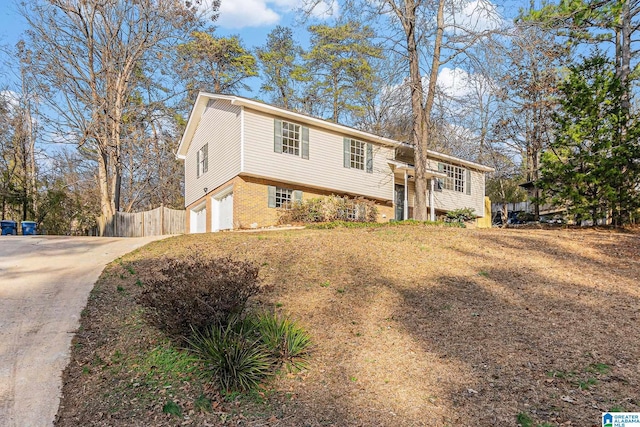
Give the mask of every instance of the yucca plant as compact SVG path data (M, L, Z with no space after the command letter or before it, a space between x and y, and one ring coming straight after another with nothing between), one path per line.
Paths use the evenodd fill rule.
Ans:
M273 357L283 362L288 363L299 369L304 366L304 360L308 354L309 348L311 344L311 339L308 333L294 321L287 316L280 317L274 313L262 312L255 316L254 320L256 330L257 330L262 342L271 353Z
M223 326L213 325L203 333L194 330L192 338L188 342L197 355L202 359L219 381L221 386L224 390L243 391L255 389L266 377L270 375L273 362L269 351L255 334L255 330L247 322L237 321Z

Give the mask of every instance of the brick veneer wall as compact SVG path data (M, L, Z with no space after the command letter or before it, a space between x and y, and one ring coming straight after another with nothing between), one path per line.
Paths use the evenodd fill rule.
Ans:
M278 224L279 216L279 209L268 207L268 185L303 191L303 200L336 194L334 192L326 191L299 186L258 178L243 176L236 177L208 193L187 207L186 224L186 230L190 233L190 210L205 201L207 210L206 221L206 231L211 232L211 196L233 185L233 221L235 229L242 229L273 226ZM379 222L386 222L394 218L394 211L391 201L385 202L376 201Z
M303 200L332 195L334 192L315 189L307 187L292 185L264 179L249 177L240 177L242 182L237 184L239 190L236 194L234 186L234 223L237 228L242 228L265 227L278 224L279 216L279 209L268 207L268 192L267 187L270 185L277 186L294 190L299 190L303 192ZM377 202L378 212L379 210L378 221L385 222L393 218L393 208L390 201L388 205L381 202Z

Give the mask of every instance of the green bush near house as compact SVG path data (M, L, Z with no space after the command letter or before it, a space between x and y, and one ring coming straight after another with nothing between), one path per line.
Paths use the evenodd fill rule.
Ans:
M461 208L447 212L445 219L448 222L463 222L472 220L477 218L477 215L475 215L475 209L471 208Z
M311 229L324 229L347 228L377 228L382 227L386 225L386 223L368 222L358 222L336 221L330 221L332 222L313 223L307 224L306 228Z
M465 228L465 224L462 222L427 221L419 221L409 219L411 220L395 221L391 221L386 223L368 222L357 222L335 221L329 222L308 224L305 228L312 229L324 229L347 228L378 228L400 226L412 226L417 225Z

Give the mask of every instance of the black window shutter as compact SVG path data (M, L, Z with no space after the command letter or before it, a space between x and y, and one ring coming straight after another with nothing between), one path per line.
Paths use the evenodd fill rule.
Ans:
M373 173L373 148L371 143L367 143L366 148L366 172L369 173Z
M471 172L468 168L466 171L466 182L467 180L466 187L466 193L467 195L471 195Z

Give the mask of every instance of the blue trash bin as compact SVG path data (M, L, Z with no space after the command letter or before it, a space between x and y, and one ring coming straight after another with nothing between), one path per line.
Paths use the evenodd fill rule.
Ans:
M32 221L22 221L21 224L22 231L22 235L35 235L36 233L36 222Z
M1 222L0 220L1 234L4 235L16 235L17 233L17 225L16 221L6 220L2 220Z

